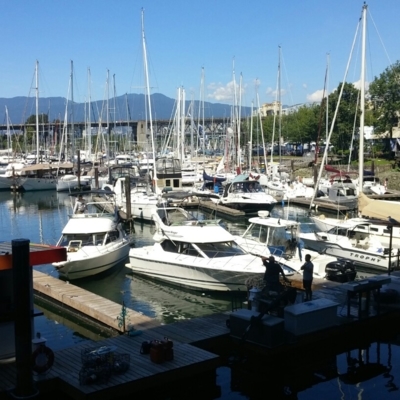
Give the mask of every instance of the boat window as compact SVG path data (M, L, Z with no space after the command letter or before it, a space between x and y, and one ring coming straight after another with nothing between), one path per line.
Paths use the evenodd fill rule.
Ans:
M202 257L196 249L189 243L182 243L177 247L179 248L179 252L182 254L193 256L197 257L198 256Z
M246 254L240 246L236 243L232 241L227 242L205 243L196 243L196 246L202 251L203 251L206 256L210 258L223 257L229 257L237 255L242 255Z
M253 224L249 230L248 229L244 237L245 238L251 239L253 240L257 240L261 243L265 243L267 239L268 232L268 228L265 227L261 225Z
M63 235L61 239L60 238L59 246L63 246L67 247L70 241L74 241L78 240L81 241L83 247L84 246L89 245L93 245L93 235L91 234L65 234L67 235Z
M377 232L379 231L378 228L371 227L370 230L370 231Z
M238 183L234 185L233 188L232 192L235 193L240 193L244 192L243 183Z
M360 230L364 230L367 228L365 226L361 225L360 224L357 228Z
M117 240L119 236L119 234L118 230L114 230L109 232L108 232L107 236L106 243L109 243ZM96 235L96 240L97 238L100 235ZM96 242L97 244L101 244L102 242L101 243L97 243L97 239Z
M161 247L165 250L164 251L175 253L178 253L178 247L175 243L170 240L166 240L161 243Z
M385 230L384 228L383 233L388 234L390 234L390 230L386 229Z
M347 229L335 227L328 231L328 233L343 236L347 236Z

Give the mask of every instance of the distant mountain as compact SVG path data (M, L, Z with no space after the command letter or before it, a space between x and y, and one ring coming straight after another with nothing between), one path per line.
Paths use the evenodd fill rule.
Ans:
M108 102L109 106L109 121L142 120L145 118L145 111L146 107L144 94L129 94L110 99ZM0 98L0 112L3 116L1 124L6 125L5 106L7 106L9 118L12 124L17 125L23 123L32 115L36 113L35 97L15 97L13 98ZM169 98L162 94L157 93L151 95L152 112L153 120L171 120L175 111L175 99ZM64 121L65 111L67 100L62 97L39 98L39 114L48 114L50 121L58 120ZM231 105L218 103L204 102L204 119L217 118L229 119L231 115ZM72 121L72 114L74 122L81 122L85 121L85 108L87 108L87 104L74 102L74 107L69 100L68 109L68 122ZM91 114L90 118L92 122L98 122L102 109L106 110L106 101L95 101L91 103ZM188 107L191 107L191 101L186 101L186 116L190 112L197 122L199 113L202 120L203 112L203 108L198 100L193 102L193 111ZM251 107L242 107L241 113L241 117L245 117L250 115L251 111ZM102 120L106 121L106 113L102 112Z

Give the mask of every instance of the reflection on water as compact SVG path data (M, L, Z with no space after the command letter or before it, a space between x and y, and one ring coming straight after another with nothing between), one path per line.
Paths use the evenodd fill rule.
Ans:
M130 299L127 299L132 308L157 319L166 324L180 320L207 315L218 312L228 311L232 310L232 302L244 301L245 293L242 297L238 295L233 298L231 293L203 293L195 291L184 290L163 283L163 284L131 275L127 275L131 282L130 287Z

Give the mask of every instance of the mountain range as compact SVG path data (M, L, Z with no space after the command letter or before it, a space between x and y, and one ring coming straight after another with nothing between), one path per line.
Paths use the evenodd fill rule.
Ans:
M146 113L146 103L144 94L129 94L113 98L108 101L109 116L108 119L111 123L116 121L137 120L144 120ZM6 106L8 111L8 116L11 126L25 123L30 116L36 114L36 99L33 97L16 97L12 98L0 98L0 109L4 116L0 125L7 125L6 112ZM230 120L232 113L232 105L219 103L204 102L204 107L202 102L198 101L186 101L186 116L192 115L195 121L202 120L204 115L204 119L219 118ZM151 94L152 114L153 121L162 120L172 120L176 107L176 100L159 93ZM64 121L65 119L67 99L63 97L49 97L47 98L39 98L39 114L47 114L50 122L57 120ZM89 119L84 116L88 114L88 103L78 103L69 101L67 112L67 121L82 122ZM102 117L102 121L106 121L106 112L100 111L107 109L107 101L92 101L90 107L91 111L90 118L91 122L98 122L100 114ZM251 107L241 107L241 117L251 116Z

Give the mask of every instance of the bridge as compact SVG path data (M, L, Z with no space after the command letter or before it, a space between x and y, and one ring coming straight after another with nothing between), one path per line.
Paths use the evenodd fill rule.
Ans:
M101 123L97 122L91 122L90 126L98 132L100 126L102 131L108 130L108 134L130 133L136 138L139 132L145 131L146 120L138 120L136 121L116 121L110 122L102 121ZM225 118L214 118L210 119L204 119L204 133L208 135L224 135L227 128L232 124ZM40 134L44 134L47 136L50 132L55 133L61 133L64 126L64 122L56 121L44 123L40 123L39 128ZM170 132L173 123L169 120L153 121L153 130L157 136L163 136ZM76 136L81 136L86 129L88 124L84 122L67 123L67 131L71 133L73 125ZM31 124L13 124L11 133L22 133L27 130L36 132L36 123ZM185 124L185 135L191 135L191 120L187 118ZM194 121L193 125L194 129L194 134L197 135L199 125L203 125L203 121ZM4 134L7 132L7 125L2 124L0 127L0 132Z

